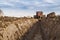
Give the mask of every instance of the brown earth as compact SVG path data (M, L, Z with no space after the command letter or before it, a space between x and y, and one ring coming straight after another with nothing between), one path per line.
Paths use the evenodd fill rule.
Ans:
M52 18L45 18L40 21L36 20L38 19L30 18L23 18L9 17L0 17L0 40L60 40L60 17Z

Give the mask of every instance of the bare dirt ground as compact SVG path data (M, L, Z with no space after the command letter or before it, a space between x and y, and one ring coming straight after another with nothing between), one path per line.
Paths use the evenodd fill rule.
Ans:
M27 33L26 32L24 36L23 34L22 40L60 40L60 18L58 17L54 18L47 18L43 20L39 21L38 21L34 24L32 25L33 27L29 29Z
M27 18L28 19L24 18L20 18L8 17L1 17L0 20L0 40L21 40L22 35L24 35L25 31L26 33L28 29L32 27L32 25L38 20L36 20L32 18L33 19Z
M38 19L30 18L23 18L9 17L0 17L0 40L60 40L60 17L56 18L46 18L40 21L36 20Z

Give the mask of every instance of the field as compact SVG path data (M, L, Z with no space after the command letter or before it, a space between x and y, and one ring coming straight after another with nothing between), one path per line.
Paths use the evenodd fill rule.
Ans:
M13 17L3 16L5 17L0 17L0 40L60 40L60 16L58 16L54 18L47 18L47 17L43 19L40 21L38 19L30 18L21 18Z
M28 29L32 27L30 26L34 25L32 24L36 22L36 20L32 18L33 19L29 18L20 18L14 17L10 17L4 16L6 17L0 17L0 40L18 40L19 39L20 40L22 36L23 34L24 36L25 31L26 33Z

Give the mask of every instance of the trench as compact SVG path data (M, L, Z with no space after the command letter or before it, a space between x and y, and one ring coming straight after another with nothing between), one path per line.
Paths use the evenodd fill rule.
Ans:
M59 20L48 19L44 19L46 20L38 21L32 25L32 27L22 36L22 40L60 40L60 30L59 32L60 28L60 25Z
M6 27L4 28L0 28L0 40L60 40L60 21L58 20L45 19L40 21L36 21L34 18L33 21L30 19L28 20L26 20L22 22L19 20L14 22L10 24ZM34 22L34 20L35 20L35 21Z

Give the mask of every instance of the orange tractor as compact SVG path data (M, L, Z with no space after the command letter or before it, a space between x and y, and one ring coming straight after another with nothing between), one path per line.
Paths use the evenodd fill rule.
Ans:
M34 14L34 18L37 19L41 20L44 16L42 11L37 11L35 16Z

